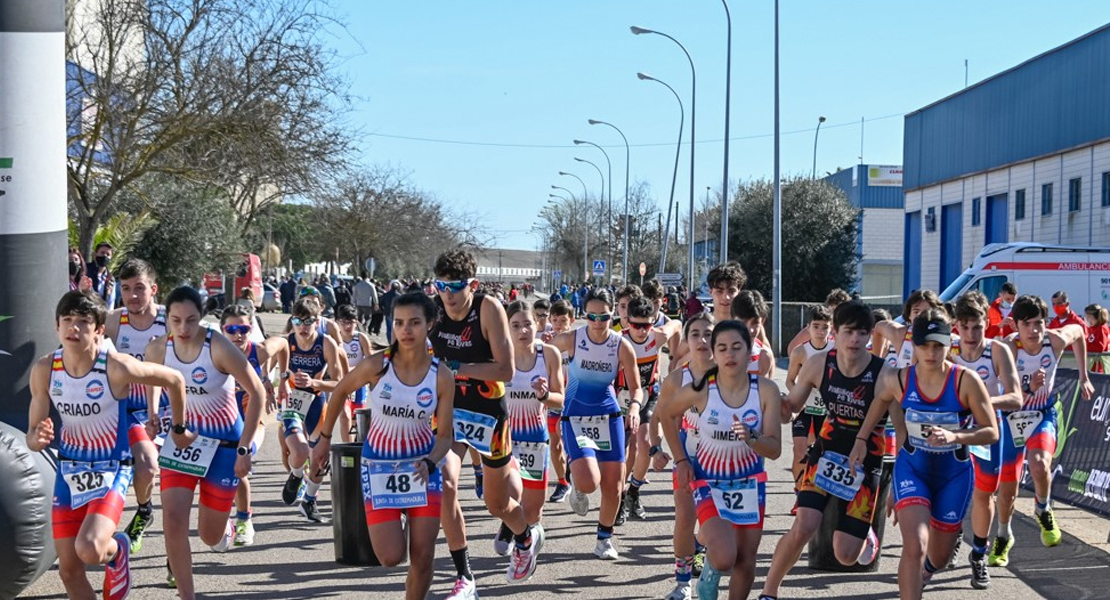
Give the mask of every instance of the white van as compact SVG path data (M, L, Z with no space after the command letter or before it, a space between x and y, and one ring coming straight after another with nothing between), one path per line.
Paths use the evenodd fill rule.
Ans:
M1019 295L1030 294L1041 296L1047 304L1054 293L1061 290L1067 293L1072 310L1082 315L1085 306L1094 303L1110 306L1110 248L1045 245L1034 243L1003 243L986 245L968 268L939 295L942 301L951 302L968 290L980 290L991 302L997 297L1003 282L1014 281Z

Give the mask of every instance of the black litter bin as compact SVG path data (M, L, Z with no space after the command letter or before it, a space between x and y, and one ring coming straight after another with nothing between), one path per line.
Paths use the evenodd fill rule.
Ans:
M881 555L876 557L875 561L866 566L857 564L843 565L837 560L833 547L833 536L838 523L840 508L845 501L836 497L831 497L826 507L820 527L808 546L808 564L810 568L817 570L840 572L853 572L858 573L878 571ZM889 456L883 463L872 526L878 538L881 549L884 538L886 519L886 500L890 490L893 468L893 457Z
M331 446L331 469L332 479L331 488L333 512L333 527L335 558L337 563L354 566L379 566L380 562L374 554L367 525L361 483L361 443L338 443Z

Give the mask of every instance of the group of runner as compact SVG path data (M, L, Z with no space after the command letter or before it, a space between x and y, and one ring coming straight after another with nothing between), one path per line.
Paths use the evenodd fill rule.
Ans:
M774 358L763 326L769 308L736 262L721 264L708 274L713 310L677 322L662 314L663 288L656 283L590 291L583 300L585 326L573 329L574 309L566 301L504 304L478 291L474 256L454 249L435 262L434 298L419 290L399 296L393 305L393 341L378 351L357 328L357 313L340 308L331 322L309 287L293 306L287 333L258 343L250 341L253 315L248 307L228 307L216 328L204 325L201 297L189 287L176 288L159 307L155 272L142 260L129 260L118 273L125 307L109 312L98 295L72 290L56 306L59 349L35 363L27 445L39 451L57 439L60 463L52 521L61 577L70 598L95 598L85 566L105 565L104 599L124 599L130 590L129 559L154 521L153 483L159 480L169 579L184 600L195 598L188 533L194 496L199 486L198 536L216 552L254 543L249 475L253 456L264 439L263 415L277 412L283 460L290 471L281 498L311 521L322 521L315 499L327 473L332 433L351 440L352 409L367 408L360 475L367 525L376 557L387 568L409 559L405 598L426 598L432 584L435 547L441 527L457 574L447 600L478 598L458 482L466 458L471 456L487 512L502 524L493 542L494 553L507 557L506 580L513 584L533 577L545 540L543 505L568 499L574 513L587 516L592 492L600 496L594 554L601 561L620 558L613 531L627 519L647 518L639 494L651 471L673 466L675 586L666 600L716 599L722 574L729 574L728 598L747 598L755 583L756 552L763 533L767 487L766 461L781 457L781 423L791 422L796 500L793 526L778 542L759 598L777 599L782 583L826 518L835 519L832 553L842 565L870 565L881 550L874 518L893 510L904 541L898 575L902 598L918 598L933 574L954 561L966 511L972 510L971 585L989 588L988 566L1005 566L1014 541L1010 525L1021 471L1028 462L1044 545L1061 543L1049 496L1058 416L1053 393L1059 357L1069 347L1085 365L1085 334L1075 323L1047 330L1048 307L1041 298L1020 295L1008 310L1017 333L997 341L986 336L990 306L977 291L959 298L950 316L932 291L914 292L898 324L838 292L814 312L791 353L785 395L772 380ZM124 533L116 533L128 488L133 485L138 508ZM1080 391L1088 399L1093 388L1081 368ZM999 519L993 545L988 538L996 512ZM548 499L549 469L558 478ZM56 435L51 406L60 417ZM890 499L881 494L889 476Z

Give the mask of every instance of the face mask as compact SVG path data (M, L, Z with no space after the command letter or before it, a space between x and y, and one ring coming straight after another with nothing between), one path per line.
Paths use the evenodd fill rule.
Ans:
M1068 313L1068 305L1064 304L1056 305L1053 306L1055 314L1062 317Z
M80 263L70 262L69 265L69 273L71 277L75 276L76 274L80 272L81 268Z
M98 267L103 267L107 266L110 257L99 255L95 257L95 261Z
M1008 309L1012 308L1012 303L1005 301L1001 302L1001 307L1004 309Z

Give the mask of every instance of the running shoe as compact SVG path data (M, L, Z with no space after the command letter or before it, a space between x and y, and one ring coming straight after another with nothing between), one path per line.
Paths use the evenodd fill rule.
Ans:
M945 567L948 569L955 569L958 565L958 559L962 546L962 535L961 537L957 537L954 545L950 559Z
M982 590L990 588L991 584L990 576L988 570L986 556L981 556L977 561L974 557L974 553L969 554L969 562L971 567L972 575L971 584L973 588Z
M627 519L628 511L627 509L626 496L622 495L620 503L619 502L618 512L615 518L614 526L620 526L624 525Z
M291 473L290 474L282 490L282 499L285 504L291 506L295 504L298 498L300 489L302 488L303 481L303 477L298 477Z
M227 551L232 545L236 532L236 528L234 523L230 518L226 523L224 536L221 539L217 544L209 547L215 552L222 553Z
M253 544L255 535L255 531L252 520L248 519L243 521L238 521L235 526L236 531L235 535L234 544L236 546L248 546Z
M499 530L493 544L495 553L500 556L509 556L511 548L513 543L514 535L510 528L506 524L502 522Z
M465 577L458 577L451 592L444 600L479 600L479 598L474 581Z
M484 475L482 471L475 471L475 491L478 499L482 499L484 492Z
M619 554L614 545L611 538L606 538L602 539L598 539L594 552L595 556L603 560L616 560L619 558Z
M667 595L665 596L663 600L691 600L692 596L692 590L690 582L685 582L677 583L675 588Z
M557 483L553 492L549 500L550 503L562 503L570 490L570 485L562 483Z
M875 560L879 553L880 547L878 538L873 528L869 529L865 542L864 548L857 562L862 566L867 566L872 564Z
M1052 509L1046 509L1039 515L1038 519L1041 529L1041 538L1042 544L1046 547L1053 547L1059 545L1061 541L1062 534L1055 520Z
M143 540L143 536L146 530L154 521L153 512L144 517L140 511L136 513L125 531L129 539L129 550L130 554L137 554L141 549Z
M629 517L641 520L646 520L647 515L646 510L641 503L638 491L636 492L629 492L625 498L625 508Z
M118 545L118 550L116 555L110 562L105 565L105 572L103 592L104 600L122 600L128 596L131 588L131 578L129 560L130 547L131 541L128 535L122 533L118 533L113 536Z
M309 521L317 523L322 523L324 520L318 508L315 500L306 500L300 504L299 509L302 515L306 517Z
M705 562L705 550L703 546L702 548L697 548L693 558L692 567L692 576L699 577L703 569Z
M589 510L589 496L586 494L575 489L571 491L569 503L573 511L579 516L585 516Z
M988 557L987 562L988 566L997 567L1004 567L1008 565L1008 554L1014 544L1014 538L1002 538L996 538Z
M697 593L699 600L717 600L719 592L719 588L721 573L712 566L707 560L698 579L697 588Z
M506 572L506 578L509 583L516 583L525 581L531 578L535 571L538 555L543 546L544 530L539 525L533 527L529 539L530 543L526 549L519 544L514 544L509 566Z

